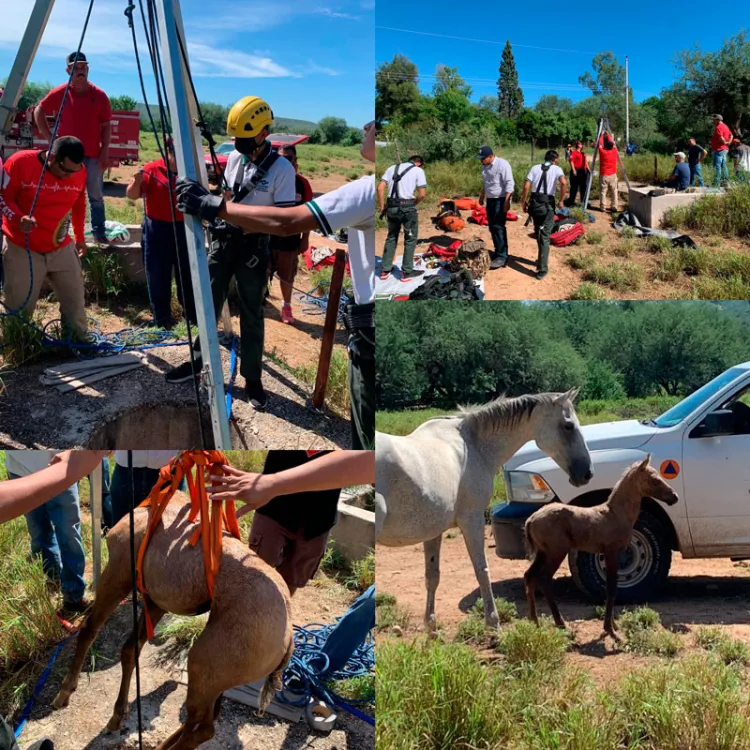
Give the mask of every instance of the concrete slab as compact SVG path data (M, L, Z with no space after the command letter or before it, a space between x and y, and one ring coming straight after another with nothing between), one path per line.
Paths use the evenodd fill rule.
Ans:
M339 514L338 521L331 531L331 539L343 557L350 561L364 559L375 547L375 513L351 505L345 502L339 502L338 510Z
M628 196L630 209L644 227L660 228L665 215L672 208L687 206L706 195L724 194L722 189L693 187L681 192L677 192L660 195L651 195L652 192L661 190L653 186L637 187L632 185Z

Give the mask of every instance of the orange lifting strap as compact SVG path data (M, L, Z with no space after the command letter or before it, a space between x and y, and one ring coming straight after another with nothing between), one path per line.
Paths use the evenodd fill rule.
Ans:
M165 510L183 478L187 479L191 501L189 520L193 523L200 514L200 522L189 541L194 547L201 538L209 596L213 600L215 580L220 568L222 552L222 539L224 527L234 538L241 539L234 501L210 501L206 491L208 475L224 475L223 466L228 463L224 453L216 450L181 451L168 465L161 468L159 479L154 486L149 497L137 507L151 507L149 523L138 554L137 563L137 585L144 598L147 594L143 576L143 562L148 543ZM147 605L144 607L148 639L154 638L154 632ZM196 476L192 476L192 467L197 467ZM211 509L209 518L209 501Z

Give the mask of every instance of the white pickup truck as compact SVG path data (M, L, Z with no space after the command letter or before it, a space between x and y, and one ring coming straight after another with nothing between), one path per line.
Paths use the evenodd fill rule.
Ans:
M572 486L561 468L532 442L523 446L503 468L508 500L493 507L491 516L498 557L524 559L523 524L528 516L543 505L555 501L589 507L603 502L627 466L651 453L651 462L674 487L681 501L669 508L646 497L628 549L620 557L618 602L645 601L667 580L673 549L686 558L719 557L738 559L750 557L750 362L731 367L654 420L629 420L584 426L582 430L593 459L594 477L583 489ZM605 598L604 556L572 552L568 559L574 581L585 594L596 600Z

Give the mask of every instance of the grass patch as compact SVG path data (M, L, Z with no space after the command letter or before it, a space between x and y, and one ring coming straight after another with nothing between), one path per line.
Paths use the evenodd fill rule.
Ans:
M673 657L682 649L682 642L678 635L661 627L660 618L657 612L647 607L640 607L636 609L624 612L618 619L618 624L625 634L627 639L627 650L640 655L650 656L649 655Z
M696 645L703 649L713 653L726 665L735 664L745 667L750 665L750 647L743 641L733 638L726 634L718 627L701 627L696 630L695 637Z
M39 309L31 321L37 327L33 327L27 324L28 316L24 316L23 320L15 316L2 318L0 322L0 344L2 344L1 352L6 366L11 367L19 367L38 355L42 352L42 334L37 328L44 324Z
M674 208L667 212L664 221L665 226L686 230L696 230L717 236L746 238L750 236L750 185L735 185L725 195L707 195L686 206Z
M119 252L100 249L96 247L90 247L82 262L84 274L84 284L88 298L93 300L100 305L100 298L117 297L127 288L127 277L123 257Z
M574 270L587 270L596 265L599 254L598 252L588 252L577 250L566 256L565 263Z
M604 239L605 235L604 233L598 230L591 230L586 232L583 236L583 240L585 244L594 245L601 245Z
M390 631L397 627L402 633L406 631L409 625L410 617L409 610L404 606L399 604L394 596L384 593L376 593L376 630L379 632Z
M610 250L613 255L624 258L630 258L639 248L637 244L638 240L631 238L621 238Z
M160 652L159 662L162 666L171 665L178 665L184 662L188 652L203 631L209 617L208 613L203 615L187 616L169 615L156 627L156 635L168 642Z
M670 251L673 247L672 241L666 237L654 235L645 238L645 249L650 252L662 254Z
M569 217L574 219L584 225L591 223L591 220L587 212L580 206L576 206L569 210Z
M348 415L350 410L350 398L348 384L348 369L349 361L346 353L339 349L334 349L331 358L326 394L326 404L342 415ZM314 386L317 375L317 365L301 365L290 369L292 373L302 381L310 386Z
M455 641L477 645L494 641L497 635L496 631L490 630L485 626L483 601L480 597L471 608L466 619L460 623L455 637ZM503 598L495 598L495 603L501 625L512 622L517 616L517 609L515 604Z
M111 199L105 198L105 204L106 218L112 221L116 221L126 225L138 225L142 223L144 214L142 201L136 202L126 198L124 202L115 202Z
M555 627L549 619L542 617L540 627L528 620L517 620L499 635L496 649L505 656L509 665L522 671L532 670L537 673L554 671L562 668L571 641L568 633Z
M374 551L369 552L367 556L361 560L352 562L346 560L331 540L329 540L325 554L320 564L320 570L350 590L362 592L375 583L375 564Z
M602 300L607 299L607 295L598 285L587 282L582 282L570 295L569 299L574 300Z
M704 300L746 300L750 299L750 284L738 275L726 278L703 277L696 279L693 288L692 298Z
M583 279L588 281L609 287L619 292L636 291L641 288L643 280L643 269L635 263L614 261L607 264L597 262L584 270Z
M369 703L373 703L376 697L375 686L375 675L362 675L362 676L340 681L334 681L329 683L335 693L339 695L347 701L364 701Z

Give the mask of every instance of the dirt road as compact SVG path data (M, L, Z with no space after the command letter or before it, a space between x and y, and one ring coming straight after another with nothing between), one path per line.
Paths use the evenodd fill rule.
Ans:
M683 635L686 647L690 647L692 640L689 635L699 625L716 625L729 634L750 643L750 567L723 559L685 560L675 552L667 587L659 598L648 604L660 614L664 625ZM593 605L582 597L564 564L556 575L554 587L562 614L575 634L577 647L570 655L571 660L586 668L597 678L605 681L649 659L625 653L615 647L611 639L601 640L601 620L595 618ZM440 564L441 577L436 600L436 615L448 638L452 638L458 626L479 596L478 586L462 535L457 529L444 534ZM410 610L413 632L424 628L421 623L425 604L424 563L422 546L399 548L377 547L376 585L379 593L389 593ZM503 560L495 555L491 532L488 526L486 537L487 558L495 597L503 597L515 603L521 616L525 616L527 612L522 576L528 566L527 561ZM543 597L536 602L541 614L549 613Z

